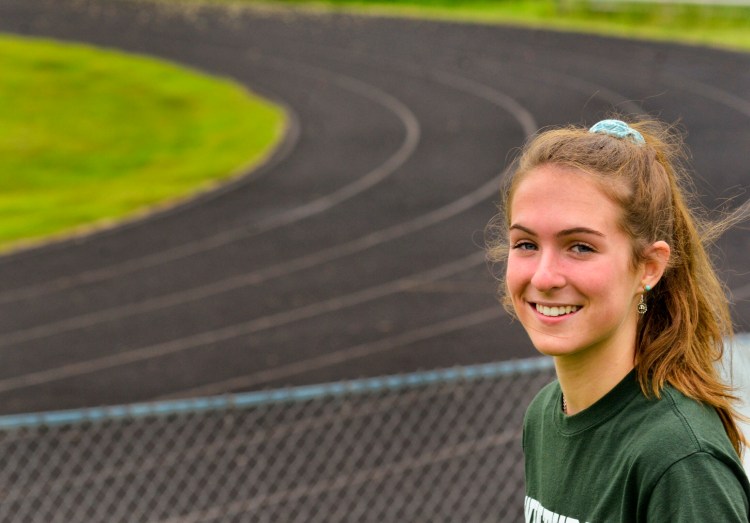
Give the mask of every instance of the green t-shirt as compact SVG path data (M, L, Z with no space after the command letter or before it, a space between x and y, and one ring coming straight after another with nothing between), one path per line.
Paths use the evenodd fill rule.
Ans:
M558 382L549 383L533 400L526 413L523 440L526 480L525 519L527 523L585 523L687 522L694 523L748 522L749 513L750 485L741 463L728 438L716 411L686 397L671 387L665 387L660 400L646 398L641 391L634 370L605 396L590 407L575 415L567 416L562 412L562 393Z

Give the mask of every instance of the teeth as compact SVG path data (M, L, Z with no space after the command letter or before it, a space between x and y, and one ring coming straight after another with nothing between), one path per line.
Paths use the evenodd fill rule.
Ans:
M580 308L576 306L557 306L549 307L536 304L536 310L542 314L546 316L556 317L557 316L568 314L575 312Z

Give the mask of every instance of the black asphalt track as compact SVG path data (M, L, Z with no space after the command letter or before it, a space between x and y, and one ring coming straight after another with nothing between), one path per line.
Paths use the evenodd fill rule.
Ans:
M569 122L593 123L611 111L652 113L668 120L681 119L689 131L697 187L706 205L714 208L732 195L744 202L750 183L750 56L716 50L511 28L273 11L167 7L127 1L0 0L0 31L71 40L158 56L236 80L284 105L290 114L286 138L266 165L225 188L168 211L106 231L0 258L0 413L12 413L161 399L302 384L535 355L521 328L506 317L494 298L494 282L482 258L483 228L495 211L499 178L513 149L538 127ZM741 330L750 330L749 232L735 228L720 241L717 262L735 298L735 319Z

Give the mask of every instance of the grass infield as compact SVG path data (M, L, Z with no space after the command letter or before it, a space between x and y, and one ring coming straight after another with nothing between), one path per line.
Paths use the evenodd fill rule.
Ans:
M241 173L263 159L284 133L285 117L283 111L231 81L210 76L158 60L84 46L0 35L0 98L2 102L2 124L0 128L0 250L7 250L41 240L91 229L180 200Z

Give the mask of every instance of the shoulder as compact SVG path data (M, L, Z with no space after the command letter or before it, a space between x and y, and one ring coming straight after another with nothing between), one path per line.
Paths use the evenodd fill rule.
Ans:
M667 386L662 390L661 398L643 399L646 425L643 431L644 438L662 453L666 453L671 458L679 459L696 452L705 452L709 454L734 452L718 414L714 408L687 397L671 386Z
M540 424L544 423L545 418L544 413L548 411L550 402L554 402L556 397L559 397L560 391L559 382L555 380L543 387L533 399L527 408L524 416L523 429L522 445L524 449L528 449L530 442L530 435L536 434Z
M686 396L672 387L666 386L659 399L640 396L633 407L632 419L636 421L629 428L633 430L631 462L642 492L648 498L649 521L747 521L750 486L740 460L731 444L716 410ZM717 511L718 519L704 518L706 509ZM720 512L726 508L726 515Z
M560 396L561 392L558 380L554 380L542 388L533 399L527 408L525 419L525 423L538 418L549 408L550 403L555 403Z
M711 407L687 397L672 387L667 386L662 391L661 398L640 399L636 408L642 410L637 426L633 427L638 433L637 442L636 464L641 465L654 484L676 464L681 463L675 470L679 470L692 466L702 468L709 466L728 469L738 476L744 478L744 472L740 461L727 435L717 412Z
M707 452L698 451L676 462L667 469L650 492L647 508L649 521L675 521L684 522L706 521L747 522L749 509L746 479L742 473L738 477L737 472Z

